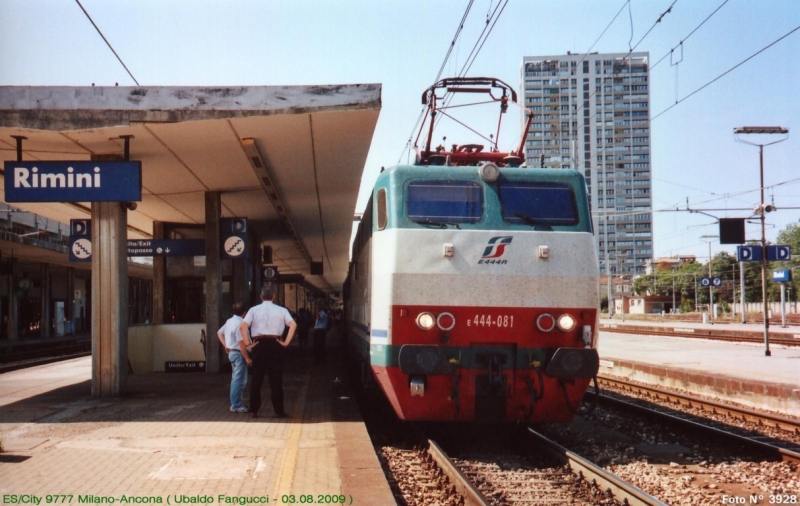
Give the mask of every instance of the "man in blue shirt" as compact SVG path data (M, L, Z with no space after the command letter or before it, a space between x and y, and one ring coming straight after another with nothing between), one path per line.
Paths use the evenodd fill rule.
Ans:
M243 404L243 391L247 382L247 368L252 363L247 354L246 347L249 343L249 335L246 342L242 337L239 328L245 314L244 306L241 302L237 302L232 305L233 314L219 330L217 335L227 354L232 367L232 377L230 389L230 412L245 413L249 411Z
M313 340L314 362L316 364L325 364L325 345L328 322L328 316L323 306L320 306L318 310L313 332Z

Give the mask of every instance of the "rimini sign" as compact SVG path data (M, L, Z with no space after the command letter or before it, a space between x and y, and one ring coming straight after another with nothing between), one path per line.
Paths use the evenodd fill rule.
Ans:
M141 162L135 161L130 162L30 161L18 162L6 161L4 164L5 202L96 202L100 201L113 202L124 202L141 201Z

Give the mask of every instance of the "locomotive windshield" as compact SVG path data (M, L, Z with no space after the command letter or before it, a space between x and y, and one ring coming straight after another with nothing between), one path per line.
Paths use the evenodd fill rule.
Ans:
M535 226L573 226L579 223L578 212L575 195L571 188L565 183L525 182L507 181L499 184L499 195L502 208L502 214L504 221L511 223L525 223Z
M475 182L459 180L421 180L409 182L407 196L408 218L416 222L425 223L475 223L481 220L483 209L483 198L481 186Z

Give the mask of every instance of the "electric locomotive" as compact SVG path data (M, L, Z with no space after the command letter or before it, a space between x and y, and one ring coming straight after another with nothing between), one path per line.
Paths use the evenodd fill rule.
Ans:
M509 101L516 102L516 93L502 81L486 78L444 79L427 90L422 99L428 106L431 129L426 146L417 150L416 164L396 166L380 173L356 235L345 293L350 343L368 373L373 375L400 419L421 421L568 422L573 417L599 364L597 350L598 265L584 177L574 170L530 168L523 164L523 141L515 151L503 152L478 144L431 148L432 125L442 99L436 90L488 93L504 113Z

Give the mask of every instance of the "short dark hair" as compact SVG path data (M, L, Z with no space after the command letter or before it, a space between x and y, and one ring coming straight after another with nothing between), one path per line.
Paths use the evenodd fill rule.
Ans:
M244 304L238 301L233 303L232 307L232 311L234 315L240 315L245 312Z
M275 294L275 290L273 286L269 285L265 286L263 286L261 290L261 298L264 300L271 300L273 299Z

